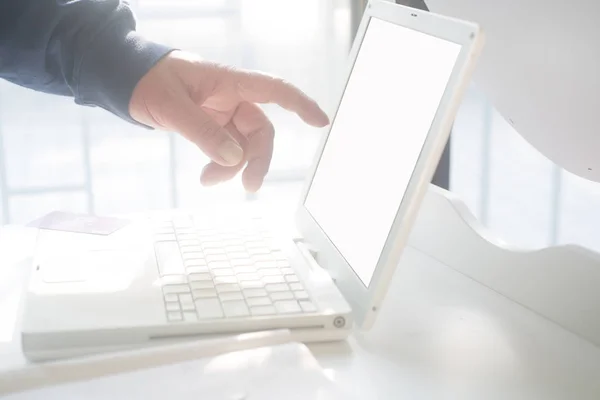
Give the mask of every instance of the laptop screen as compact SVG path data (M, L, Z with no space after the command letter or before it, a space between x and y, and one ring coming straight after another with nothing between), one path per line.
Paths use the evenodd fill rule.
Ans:
M371 18L313 179L305 200L305 207L365 286L369 285L390 230L407 188L422 148L461 49L460 45L378 19Z

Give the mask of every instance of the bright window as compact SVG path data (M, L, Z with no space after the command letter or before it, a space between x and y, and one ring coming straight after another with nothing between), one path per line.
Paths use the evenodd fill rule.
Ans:
M56 209L80 212L123 213L174 207L198 207L216 201L244 202L247 198L238 180L215 188L201 188L198 175L207 160L200 151L177 135L141 129L125 123L101 110L76 106L71 99L37 93L0 81L0 220L4 223L23 223ZM360 0L132 0L140 31L154 39L198 53L206 58L247 68L258 69L279 75L294 83L318 100L331 116L334 110L336 89L342 84L351 37L352 21L359 19L350 10L360 10ZM535 150L496 113L483 94L472 88L466 96L453 129L451 164L451 189L461 197L480 220L508 241L527 246L537 247L558 243L577 243L600 251L600 185L577 178L555 166ZM265 107L277 130L275 155L267 183L259 195L266 201L293 206L322 131L307 127L296 117L275 107Z

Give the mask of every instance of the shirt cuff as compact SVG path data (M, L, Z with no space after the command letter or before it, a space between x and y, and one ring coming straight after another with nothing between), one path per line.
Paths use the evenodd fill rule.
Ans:
M161 44L155 43L144 38L130 27L111 24L96 36L83 55L78 72L79 78L75 98L76 103L84 105L101 107L129 122L144 126L136 121L130 116L129 109L130 99L137 84L144 75L162 58L175 49Z

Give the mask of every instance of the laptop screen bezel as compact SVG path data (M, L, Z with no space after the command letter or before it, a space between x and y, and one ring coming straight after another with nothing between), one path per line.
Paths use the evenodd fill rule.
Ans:
M317 261L321 267L327 270L352 308L355 320L359 327L368 328L372 325L381 303L387 292L388 286L405 247L420 204L432 178L448 138L454 118L473 69L474 62L481 48L483 41L483 35L478 25L378 0L368 3L350 53L348 67L341 91L337 97L336 112L320 144L306 181L296 213L296 223L304 241L317 251ZM461 49L408 185L403 199L395 217L368 288L365 285L318 224L305 205L311 185L336 116L371 18L376 18L460 44ZM350 226L352 216L348 216Z

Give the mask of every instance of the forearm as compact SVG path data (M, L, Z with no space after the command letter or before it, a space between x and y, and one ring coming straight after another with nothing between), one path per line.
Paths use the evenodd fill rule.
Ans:
M135 20L129 8L118 0L0 0L0 77L22 86L49 93L71 96L80 104L99 106L127 120L131 120L128 110L129 99L137 82L157 61L171 50L167 47L148 42L135 32Z

